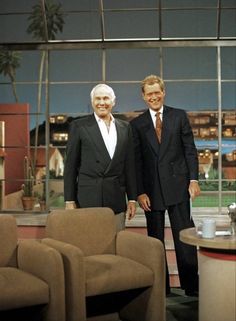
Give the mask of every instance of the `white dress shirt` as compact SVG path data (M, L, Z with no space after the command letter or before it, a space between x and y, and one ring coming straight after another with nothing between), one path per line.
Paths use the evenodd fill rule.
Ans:
M108 130L107 126L104 121L100 118L94 113L96 121L97 121L100 131L104 141L106 147L111 159L112 159L114 154L117 142L117 133L115 124L115 120L113 116L111 115L110 114L111 118L109 129Z

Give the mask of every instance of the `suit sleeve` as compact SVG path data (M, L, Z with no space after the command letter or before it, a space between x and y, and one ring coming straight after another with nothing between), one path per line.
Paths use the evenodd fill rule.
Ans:
M77 188L78 172L80 164L81 145L80 144L79 129L75 122L72 122L70 126L68 140L66 150L65 162L64 175L64 197L65 201L77 201Z
M198 180L198 155L196 147L194 141L194 139L192 131L187 114L184 111L183 115L181 136L184 149L184 152L185 158L189 171L190 180Z
M128 145L125 163L126 183L126 191L128 200L136 200L137 198L136 178L135 171L135 165L134 146L132 130L130 125L128 125Z
M138 129L133 121L131 121L132 132L133 136L134 147L135 167L135 172L137 188L137 195L141 195L141 194L145 193L145 191L143 183L143 162L141 146L141 142Z

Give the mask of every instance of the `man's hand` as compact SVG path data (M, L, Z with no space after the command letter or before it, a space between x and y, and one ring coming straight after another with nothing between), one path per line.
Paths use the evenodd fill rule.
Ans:
M141 208L145 211L151 211L151 207L150 209L151 204L150 200L147 194L142 194L138 196L138 202Z
M136 210L136 202L132 201L129 201L127 205L127 209L126 214L127 218L130 220L135 216Z
M197 181L191 181L189 185L189 192L191 199L192 200L196 199L194 198L197 197L200 193L200 189L199 185Z
M65 203L65 207L66 211L68 209L75 209L76 207L76 203L73 201L66 201Z

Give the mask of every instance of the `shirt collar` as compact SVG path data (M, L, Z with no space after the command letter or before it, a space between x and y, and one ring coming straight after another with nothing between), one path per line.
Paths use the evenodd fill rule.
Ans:
M157 111L155 111L149 108L150 113L153 119L156 115ZM163 105L158 112L161 114L163 114L163 107L164 109Z
M94 111L94 115L97 122L99 122L103 121L100 117L99 118L95 112ZM114 124L115 120L112 114L110 114L111 118L111 122L113 122Z

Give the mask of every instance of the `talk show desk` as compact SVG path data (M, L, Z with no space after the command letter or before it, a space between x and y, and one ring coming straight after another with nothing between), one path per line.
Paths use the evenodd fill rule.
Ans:
M213 239L205 239L198 235L195 228L188 228L180 232L180 240L185 243L199 247L199 321L236 321L236 236L217 236Z

